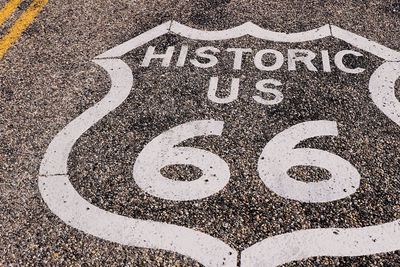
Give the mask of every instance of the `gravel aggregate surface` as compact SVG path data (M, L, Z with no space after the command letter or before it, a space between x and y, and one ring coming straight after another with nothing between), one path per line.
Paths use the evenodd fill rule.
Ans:
M384 61L380 58L332 37L301 43L277 43L246 36L232 40L214 41L196 41L168 33L121 57L134 72L134 87L125 101L81 136L73 147L68 162L68 172L72 184L82 197L102 209L128 217L170 223L201 231L218 238L239 251L268 237L303 229L362 227L390 222L400 218L399 180L400 158L400 128L380 111L370 98L368 87L370 76ZM193 259L168 251L124 246L94 237L67 225L50 211L42 199L37 184L40 164L47 147L56 134L72 120L103 98L110 88L111 82L106 72L91 61L98 55L168 20L174 20L194 28L205 30L224 30L250 21L266 29L281 32L302 32L331 23L400 52L400 1L236 1L232 0L184 1L132 1L122 0L50 1L34 22L0 62L0 242L0 266L202 266ZM298 123L316 120L337 120L339 135L312 138L300 143L296 148L314 148L331 152L350 162L361 175L360 187L349 197L326 203L306 203L283 198L265 186L257 171L258 159L266 143L279 133ZM195 137L182 142L180 146L201 148L219 156L229 165L231 177L227 186L212 196L199 200L177 202L155 197L141 190L134 181L132 170L137 157L147 143L165 131L188 121L210 119L225 121L222 136ZM317 257L289 263L283 266L400 266L400 251L357 257ZM189 47L188 60L195 57L194 52L198 47L213 46L221 50L216 67L202 69L188 62L182 67L176 67L178 52L183 44ZM276 49L286 57L282 69L268 72L258 70L253 63L254 53L263 49ZM262 79L281 80L282 103L268 106L256 102L252 96L272 97L256 90L255 84ZM219 97L228 96L231 78L240 78L239 99L227 104L216 104L207 98L209 78L219 76ZM288 71L287 52L291 49L308 49L317 55L314 63L318 71L311 71L300 63L296 71ZM308 182L327 180L331 176L325 169L313 167L294 167L287 172L295 179ZM160 53L172 45L176 50L169 67L163 67L158 60L151 61L150 67L140 66L149 45L155 46ZM199 168L176 165L162 169L162 174L174 180L192 180L201 175ZM357 74L344 73L333 64L333 57L337 52L350 49L362 53L363 57L345 57L346 66L365 68L364 72ZM231 47L251 48L253 52L244 55L241 70L233 70L233 54L225 51ZM331 72L323 72L321 50L327 50L331 56ZM400 79L395 83L395 95L400 100ZM0 29L0 35L5 31L9 22ZM7 2L0 0L0 7Z

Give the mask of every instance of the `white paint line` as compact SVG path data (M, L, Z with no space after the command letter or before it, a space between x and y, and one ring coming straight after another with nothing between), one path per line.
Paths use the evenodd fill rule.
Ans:
M388 61L400 61L400 53L368 39L333 25L331 25L332 35L337 38L342 40L358 48L373 54L379 57Z
M247 26L252 24L249 22L236 27L225 30L217 31L206 31L195 29L191 27L187 26L175 21L173 21L171 25L170 31L181 36L189 38L195 40L223 40L240 37L246 35L248 32Z
M174 33L181 36L197 40L223 40L241 37L246 35L250 35L261 39L278 42L301 42L319 39L332 35L328 24L327 25L308 31L296 33L283 33L266 30L250 22L245 23L239 26L230 29L218 31L205 31L192 28L175 21L168 21L147 31L111 49L96 57L96 59L109 58L118 58L135 49L167 33Z
M218 239L204 233L184 227L155 221L135 219L115 214L101 209L93 205L81 197L73 187L66 175L54 176L39 177L39 189L44 200L52 212L67 224L72 227L97 237L123 245L155 249L161 249L176 252L192 258L205 266L216 266L237 267L237 252Z
M179 23L173 20L170 31L175 33L181 36L196 40L222 40L241 37L246 35L250 35L254 37L270 41L279 42L300 42L314 40L330 36L330 32L329 25L326 25L319 28L308 31L296 33L283 33L266 30L250 22L248 22L236 27L224 30L216 31L205 31L196 29Z
M104 59L102 60L94 60L94 62L101 66L107 71L111 78L112 84L111 89L104 98L71 122L57 134L50 144L45 154L41 164L39 174L45 176L63 174L67 174L67 162L69 154L74 144L80 136L101 119L121 104L129 94L133 84L132 70L122 60L116 59Z
M395 85L396 81L400 76L400 62L385 62L374 72L370 79L369 88L370 93L373 101L384 114L397 124L400 125L400 103L395 94Z
M286 33L270 31L262 28L252 22L248 22L238 26L229 29L216 31L208 31L195 29L175 21L168 21L153 28L146 32L115 47L96 57L97 59L106 58L117 58L122 56L130 51L143 45L154 39L168 33L174 33L184 37L196 40L223 40L242 37L242 36L249 35L260 39L277 42L302 42L315 40L324 38L329 36L333 36L353 45L358 48L378 56L388 61L400 61L400 53L377 43L336 26L327 24L318 28L307 31L295 33Z
M268 238L258 243L243 251L241 255L241 267L277 266L294 261L316 256L359 256L394 251L400 249L400 220L394 222L380 225L360 228L334 229L335 228L303 230L280 235Z
M145 44L156 38L157 38L169 32L170 24L171 26L171 20L166 22L150 30L117 46L96 57L96 59L107 58L115 58L120 57L132 50Z
M250 35L254 37L266 40L277 42L291 42L289 43L302 42L316 40L331 36L330 28L328 24L312 30L302 32L294 33L284 33L269 31L262 28L257 25L253 24L250 29Z

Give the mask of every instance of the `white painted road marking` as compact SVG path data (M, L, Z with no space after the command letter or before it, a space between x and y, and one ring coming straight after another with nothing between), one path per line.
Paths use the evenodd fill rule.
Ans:
M40 177L39 182L40 191L45 201L53 212L67 224L84 232L106 240L118 243L124 245L173 251L185 255L194 259L206 266L221 266L236 267L237 259L237 252L221 241L207 234L184 227L170 224L146 220L134 219L103 210L91 204L80 196L71 184L67 175L50 176Z
M133 176L137 185L143 190L155 196L165 199L179 201L201 199L212 195L223 189L229 181L230 175L229 167L226 162L216 155L203 149L175 146L183 141L196 136L207 136L214 135L221 136L223 129L223 122L211 120L204 120L188 122L175 127L163 133L147 144L137 158L133 170ZM203 173L201 177L193 181L176 181L165 177L159 172L163 167L174 164L191 165L195 166L201 169Z
M303 140L315 137L330 135L337 136L338 132L336 122L328 121L307 121L293 126L274 137L265 147L258 162L258 170L261 178L268 188L269 188L279 195L286 198L300 201L313 203L334 201L348 196L356 192L359 186L360 180L360 176L357 170L348 162L342 158L329 152L316 149L306 148L294 148ZM296 180L290 177L286 172L293 166L316 166L324 168L330 172L331 179L317 182L305 182Z
M40 168L39 187L43 198L51 210L67 224L92 235L111 241L126 245L174 251L193 258L206 266L237 266L237 256L241 253L241 266L273 266L314 256L355 256L400 250L400 220L370 227L339 229L313 229L297 231L268 238L239 252L215 238L201 232L170 224L129 218L102 210L94 206L80 196L72 186L67 175L67 161L73 145L82 134L126 99L132 87L133 79L130 68L121 60L116 58L150 41L167 33L175 33L192 39L209 40L219 40L239 37L247 34L258 38L280 42L300 42L332 36L339 38L359 48L376 55L386 60L371 77L369 88L373 102L387 117L400 126L400 104L395 96L395 83L400 75L400 53L332 25L328 25L308 32L290 34L278 33L264 30L250 22L226 31L210 32L193 29L176 22L167 22L101 55L94 61L108 71L112 81L112 88L105 98L67 125L52 141L45 155ZM352 179L351 185L357 186L358 178L355 171L347 167Z

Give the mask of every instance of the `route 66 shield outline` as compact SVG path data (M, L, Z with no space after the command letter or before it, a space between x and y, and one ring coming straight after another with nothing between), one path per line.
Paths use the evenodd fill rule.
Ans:
M85 132L122 103L127 98L133 87L134 78L128 65L119 58L128 52L168 33L176 34L193 40L224 40L248 35L261 39L277 42L304 42L332 36L379 57L386 61L372 74L369 83L370 95L375 105L391 120L400 126L400 104L395 95L395 82L400 76L400 53L333 25L327 25L306 32L286 34L265 30L250 22L222 31L203 31L191 28L174 21L168 21L96 57L93 61L107 71L111 79L111 89L105 97L71 122L56 135L49 146L41 164L38 182L41 195L51 211L67 224L77 229L97 237L124 245L172 251L192 258L206 266L237 266L239 257L241 266L274 266L315 256L359 256L400 250L400 220L378 225L359 228L328 228L301 230L270 237L239 252L220 240L207 234L184 227L166 223L124 217L101 209L93 205L80 196L69 180L67 165L68 158L74 144Z

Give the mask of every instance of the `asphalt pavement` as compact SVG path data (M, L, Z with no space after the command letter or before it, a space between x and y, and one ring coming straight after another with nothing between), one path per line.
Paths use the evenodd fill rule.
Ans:
M54 1L50 0L0 62L0 266L358 266L400 266L400 102L400 1L390 1L124 1ZM30 2L23 0L19 8L0 29L3 36ZM67 179L75 190L74 194L63 191L63 185L50 185L56 180ZM0 7L9 2L1 0Z

